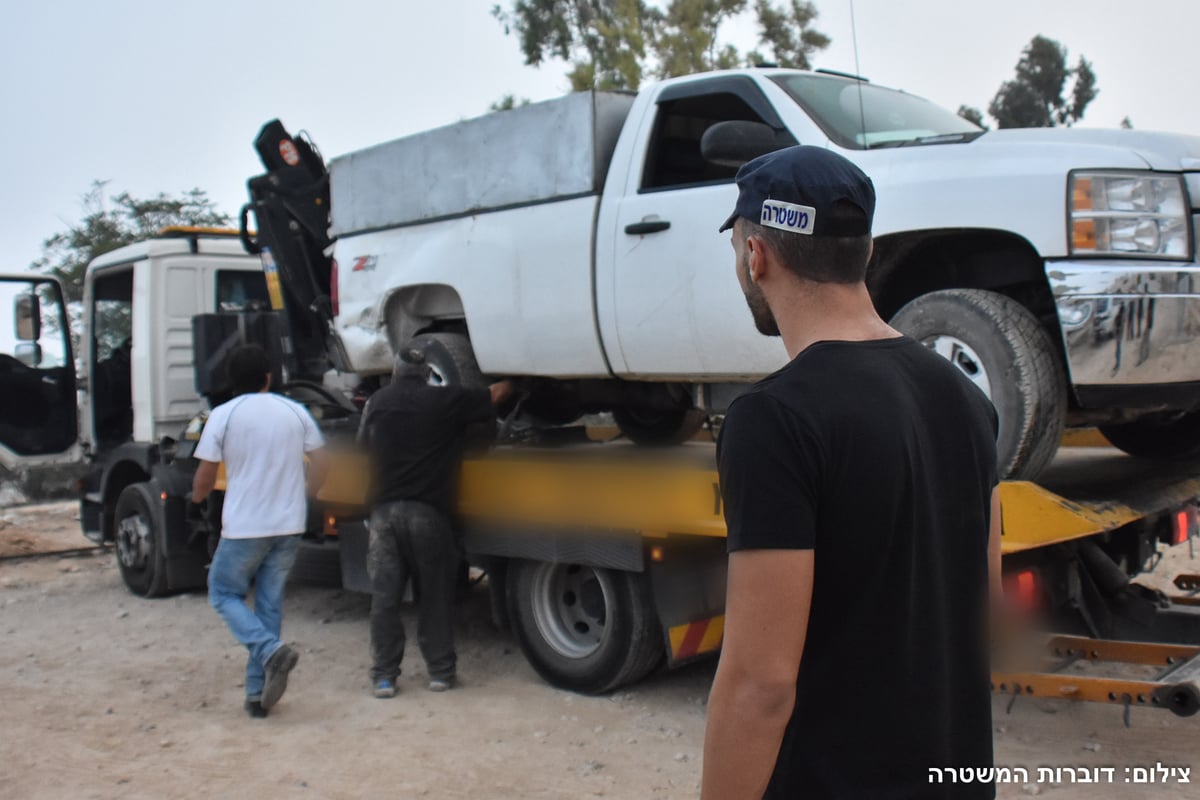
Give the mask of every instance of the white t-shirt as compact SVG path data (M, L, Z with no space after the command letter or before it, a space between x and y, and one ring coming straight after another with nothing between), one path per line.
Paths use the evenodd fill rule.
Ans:
M215 408L209 416L194 454L196 458L212 462L225 462L226 487L222 521L222 535L228 539L253 538L302 533L306 525L306 510L304 454L322 447L324 442L315 422L303 406L276 394L261 392L241 395Z

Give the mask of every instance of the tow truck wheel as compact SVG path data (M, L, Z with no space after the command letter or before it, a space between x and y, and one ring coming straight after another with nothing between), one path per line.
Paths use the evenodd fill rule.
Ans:
M1170 460L1188 460L1200 457L1200 412L1190 412L1171 420L1141 420L1124 424L1102 425L1098 428L1112 444L1124 452L1137 457Z
M890 322L893 326L946 358L993 401L1000 419L997 450L1000 478L1034 480L1055 456L1064 428L1067 405L1066 379L1051 339L1032 313L1015 300L994 292L970 289L953 289L933 292L914 299L898 311Z
M146 597L162 596L168 591L166 565L162 549L160 515L156 512L157 502L148 483L129 484L119 495L114 514L114 537L118 565L125 584L134 594Z
M524 654L538 673L554 686L589 694L602 693L639 680L657 666L663 655L662 636L642 574L573 564L521 561L509 565L508 594L510 619Z
M637 444L653 446L680 444L686 441L699 430L705 419L705 414L699 409L652 410L632 408L622 408L613 410L614 418L621 433Z

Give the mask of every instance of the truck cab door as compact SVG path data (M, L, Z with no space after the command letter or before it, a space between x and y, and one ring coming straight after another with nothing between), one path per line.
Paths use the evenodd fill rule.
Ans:
M72 461L79 458L75 366L72 352L69 323L62 288L56 279L31 275L0 275L0 464L10 469L36 464Z
M606 334L614 332L620 349L611 355L615 374L631 378L743 380L769 373L786 363L786 353L780 341L761 336L755 329L737 280L729 234L717 232L736 202L735 168L705 161L699 143L706 130L716 123L739 120L763 123L775 130L780 147L796 143L762 90L747 76L722 76L670 85L659 94L641 138L646 144L642 160L631 171L606 235L612 236L611 287L597 287L600 318L613 321Z

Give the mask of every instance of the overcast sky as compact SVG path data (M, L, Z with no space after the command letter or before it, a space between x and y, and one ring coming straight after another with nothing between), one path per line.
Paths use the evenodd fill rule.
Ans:
M140 0L6 2L0 20L0 170L3 204L0 225L8 256L0 270L21 271L41 253L41 241L80 217L79 200L94 179L110 180L111 195L126 190L139 197L200 187L231 215L245 202L245 179L262 170L250 144L262 123L278 115L290 129L307 129L327 157L478 114L507 92L540 101L566 92L565 67L557 62L535 69L523 65L517 44L488 13L494 0L341 0L334 2L221 0L185 4ZM954 110L962 102L984 109L1001 82L1009 78L1022 48L1038 33L1064 42L1073 61L1081 53L1095 65L1100 93L1086 113L1085 126L1114 127L1128 114L1137 128L1200 133L1200 74L1193 48L1200 25L1200 0L1007 0L856 0L860 73L878 83L922 95ZM816 27L834 39L830 48L816 57L816 67L855 72L848 0L815 0L821 15ZM746 50L756 45L752 19L728 25L725 38Z

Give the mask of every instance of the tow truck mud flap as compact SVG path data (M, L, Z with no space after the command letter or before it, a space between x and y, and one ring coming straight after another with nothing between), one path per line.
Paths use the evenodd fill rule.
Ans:
M167 495L164 491L160 493L163 497L163 548L166 559L167 583L171 591L204 588L207 582L207 546L206 537L199 534L186 520L187 502L183 497ZM160 491L155 484L154 491Z
M691 552L684 555L677 553L667 544L651 545L649 570L657 615L665 636L668 662L673 667L717 653L723 641L726 561L723 547L705 549L712 552Z
M346 590L370 594L371 590L370 580L367 570L367 563L369 543L369 533L365 520L355 522L340 522L337 528L338 549L339 553L342 585Z

